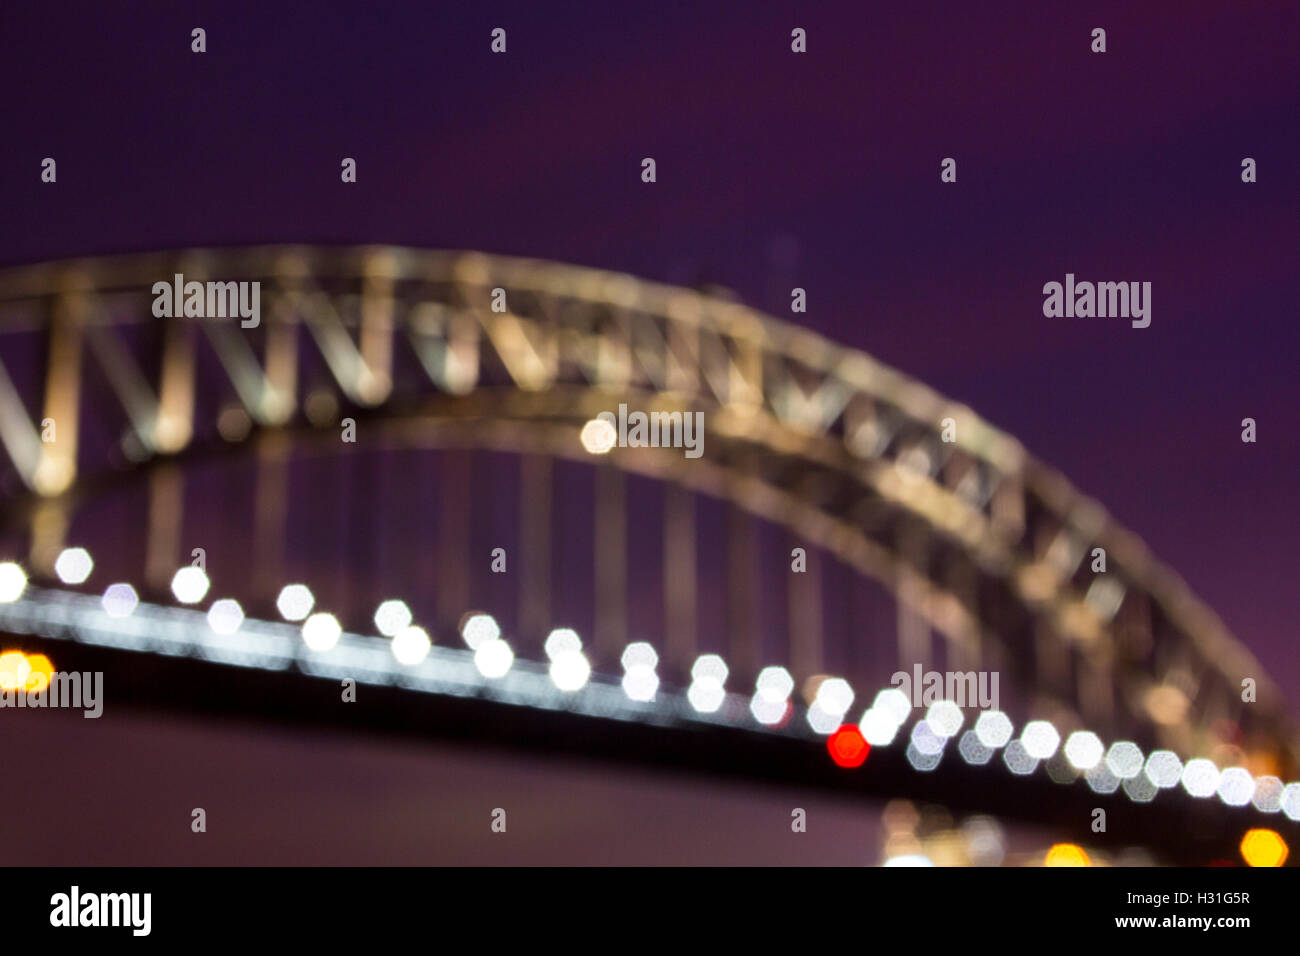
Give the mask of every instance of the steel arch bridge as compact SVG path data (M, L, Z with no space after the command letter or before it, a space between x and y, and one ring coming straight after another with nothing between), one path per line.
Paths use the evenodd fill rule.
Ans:
M1280 694L1256 660L1190 590L1098 505L973 412L863 354L719 296L575 266L467 252L282 246L166 252L43 264L0 272L0 437L8 462L0 513L6 546L21 552L33 586L0 610L0 627L10 633L233 666L337 677L363 673L375 684L568 712L658 727L703 721L731 732L779 737L805 773L817 696L837 655L824 636L819 561L788 577L781 641L761 639L773 613L755 567L754 518L884 588L898 603L894 670L998 671L1015 727L1046 719L1063 738L1076 729L1189 759L1229 753L1250 774L1259 818L1276 822L1300 809L1295 741ZM566 460L591 466L592 639L583 651L597 677L579 693L558 693L544 666L521 659L497 681L476 670L471 653L438 646L420 666L401 668L377 639L348 632L330 652L312 652L274 612L291 505L287 468L294 456L379 449L483 449L518 456L518 588L513 633L540 635L552 627L553 552L570 531L556 519L556 469ZM221 587L251 611L233 634L218 634L201 613L173 606L166 584L187 558L179 530L188 508L186 475L213 457L245 460L256 473L256 517L245 533L248 562L221 570ZM146 598L128 617L109 613L97 598L57 584L54 565L82 508L129 487L146 489L148 504L138 567L112 566ZM652 702L629 700L614 678L629 637L628 476L647 476L662 486L662 573L635 583L662 591L663 626L653 642L664 684ZM702 714L683 693L700 650L697 498L727 507L727 698ZM467 501L481 480L463 454L440 483L436 635L453 631L468 609L473 571L488 572L487 555L468 561ZM623 402L633 409L703 412L706 454L693 460L674 448L615 447L597 458L579 440L583 424ZM156 318L153 286L179 275L187 281L260 282L262 315L254 328L228 318ZM1138 777L1072 771L1056 746L1042 761L1057 788L1072 781L1090 802L1121 787L1143 805L1160 789ZM781 719L764 723L746 691L766 665L788 668L795 689ZM912 739L902 777L941 780ZM1001 767L997 787L1035 787L1032 758L1027 770ZM964 735L967 763L988 762L996 749ZM340 421L353 419L357 443L340 442ZM1242 703L1242 679L1257 681L1257 701ZM1183 792L1171 790L1154 803L1168 808ZM856 686L861 707L879 687Z

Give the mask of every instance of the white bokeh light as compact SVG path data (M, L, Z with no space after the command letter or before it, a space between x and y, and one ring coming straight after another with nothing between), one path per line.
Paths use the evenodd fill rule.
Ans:
M552 661L567 654L581 651L582 642L578 634L572 628L556 628L549 633L544 643L544 651Z
M420 664L428 655L432 646L432 642L427 632L423 628L416 626L405 626L391 637L391 650L395 659L405 666L414 666Z
M1067 739L1064 749L1065 757L1074 768L1081 771L1087 771L1098 765L1101 761L1104 753L1104 745L1098 736L1090 731L1074 731Z
M563 691L570 692L576 691L585 686L590 677L590 664L580 650L562 649L552 656L552 662L549 669L550 676L556 687Z
M981 713L976 721L974 729L981 743L990 748L997 749L1006 745L1011 738L1014 731L1013 725L1007 714L994 710Z
M1217 792L1222 802L1230 806L1244 806L1250 803L1255 791L1255 782L1253 777L1246 769L1239 767L1232 767L1224 770L1220 776Z
M232 634L238 631L244 620L244 613L238 602L232 599L226 598L214 602L208 612L207 617L209 625L216 633L226 635Z
M937 735L944 738L950 738L956 735L962 724L964 719L962 712L955 702L945 700L941 700L932 705L928 710L924 719L932 731Z
M63 583L77 585L85 582L93 569L93 561L89 553L84 547L66 548L59 554L54 566L56 574Z
M373 618L374 624L381 635L392 638L412 625L413 617L411 610L405 602L395 599L389 599L382 602L377 608Z
M788 670L780 666L768 666L761 670L756 680L756 695L772 705L784 705L793 691L795 682Z
M1181 782L1184 788L1191 796L1204 798L1215 794L1219 785L1220 773L1214 763L1207 759L1197 758L1187 762L1183 769Z
M475 650L474 655L475 666L483 676L493 679L501 678L509 671L513 664L514 656L512 649L506 641L498 638L481 642Z
M1028 723L1022 731L1020 739L1025 751L1029 756L1038 760L1044 760L1050 758L1058 749L1060 742L1060 737L1056 728L1047 720L1036 720Z
M461 636L464 641L472 650L476 650L485 643L500 639L501 630L497 622L491 615L484 613L475 613L465 620L461 629ZM576 647L581 647L579 641Z
M304 622L302 628L302 636L309 649L319 652L329 651L337 644L342 632L339 622L331 613L318 612L309 616Z
M108 586L105 591L102 598L102 605L105 611L109 616L119 618L130 616L138 605L138 597L134 588L129 583L115 583Z
M300 621L306 618L314 606L314 596L308 587L302 584L288 584L280 591L276 603L277 609L283 618L289 621Z
M17 600L21 596L27 585L27 577L21 566L14 562L2 562L0 566L0 603L10 603Z
M205 571L197 566L185 566L176 571L171 582L171 589L175 597L180 603L189 604L197 603L203 599L209 589L210 583Z

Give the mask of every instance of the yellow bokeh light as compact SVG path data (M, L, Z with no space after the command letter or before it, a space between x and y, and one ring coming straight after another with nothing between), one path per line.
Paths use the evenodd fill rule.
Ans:
M1086 867L1091 865L1089 857L1082 847L1073 844L1064 843L1052 845L1045 856L1044 865L1050 867Z
M28 655L27 660L30 670L25 688L28 694L38 694L44 691L49 685L53 672L53 665L47 656L42 654Z
M7 651L0 654L0 690L14 690L25 689L31 672L31 667L26 656L20 651Z
M1250 867L1281 867L1290 852L1284 839L1274 830L1262 829L1250 829L1243 837L1240 848L1244 860Z

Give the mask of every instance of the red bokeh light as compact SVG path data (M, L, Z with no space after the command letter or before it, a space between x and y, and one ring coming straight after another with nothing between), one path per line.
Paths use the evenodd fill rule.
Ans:
M856 725L845 724L829 736L827 743L828 750L834 762L839 766L849 768L861 766L866 759L870 750L870 746Z

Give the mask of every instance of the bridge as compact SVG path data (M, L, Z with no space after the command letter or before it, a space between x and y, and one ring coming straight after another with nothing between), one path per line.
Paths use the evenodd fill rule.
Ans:
M0 272L0 609L0 632L61 670L104 670L109 701L199 711L239 710L312 723L368 723L396 733L473 738L884 797L897 795L1046 826L1080 844L1145 847L1164 862L1231 860L1246 829L1268 826L1295 840L1300 809L1296 737L1282 697L1258 662L1186 585L1101 507L972 411L871 358L713 292L672 287L598 270L469 252L285 246L175 251L34 265ZM704 414L703 456L668 447L593 447L588 424L619 408ZM157 315L153 287L183 280L260 283L259 319ZM895 672L998 674L998 702L908 700L889 680ZM337 704L346 681L368 696L364 715ZM1095 807L1109 808L1106 833L1089 829Z

